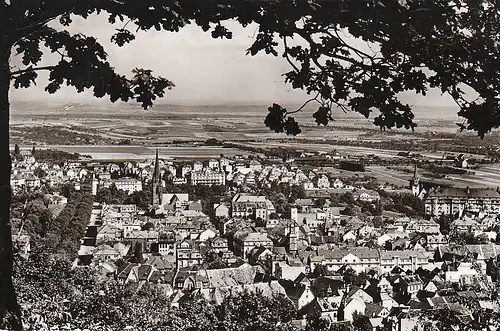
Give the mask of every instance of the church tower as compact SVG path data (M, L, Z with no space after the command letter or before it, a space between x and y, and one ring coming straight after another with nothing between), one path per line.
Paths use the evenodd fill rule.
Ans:
M421 192L421 186L420 179L418 176L417 162L415 161L413 178L410 181L410 188L414 196L419 196Z
M160 169L159 164L158 149L156 149L156 153L154 170L153 174L152 183L152 205L155 209L156 208L160 205L162 192L162 186Z
M292 220L289 224L288 226L289 252L290 253L296 253L298 250L299 230L300 232L299 227L296 221Z

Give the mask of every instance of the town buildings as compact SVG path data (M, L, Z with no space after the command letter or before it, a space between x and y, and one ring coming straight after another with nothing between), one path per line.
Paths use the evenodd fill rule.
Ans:
M14 165L13 186L20 190L34 189L53 181L79 187L83 178L93 177L97 192L112 184L128 193L135 193L148 186L151 196L141 203L95 203L76 263L93 268L102 276L127 284L158 284L169 290L164 292L174 307L193 294L199 294L211 304L221 304L225 298L243 291L253 291L269 297L280 294L298 310L298 319L318 314L331 323L351 323L361 315L368 319L371 331L393 322L392 331L399 328L398 317L411 310L430 311L441 305L455 305L461 290L474 291L484 302L498 276L500 250L492 233L498 226L500 197L495 190L478 189L440 188L431 189L424 197L425 212L431 217L397 215L389 217L381 211L388 200L377 185L358 184L351 178L340 178L317 169L303 168L291 162L285 163L238 159L233 157L181 163L160 160L157 151L154 159L136 163L102 165L98 163L85 167L81 164L43 165L48 175L35 181L31 180L40 164L21 162ZM65 206L69 199L57 193L43 195L50 210ZM21 254L29 254L31 243L25 233L15 234L15 243ZM454 214L458 218L449 223L450 234L443 232L437 217ZM450 241L463 233L482 243L455 245ZM416 189L404 194L422 195L417 172L410 186ZM219 195L213 197L214 185L221 186ZM358 210L356 214L347 215L347 209ZM334 199L337 193L343 198Z
M485 212L498 214L500 211L500 195L496 190L485 188L451 187L434 187L426 194L424 202L425 206L425 214L434 216L449 215L462 215L465 210L476 212Z

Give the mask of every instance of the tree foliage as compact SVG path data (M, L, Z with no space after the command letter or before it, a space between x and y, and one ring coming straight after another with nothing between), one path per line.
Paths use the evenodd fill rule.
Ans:
M22 59L24 67L11 71L15 88L27 87L36 82L39 69L50 71L46 92L55 93L63 84L72 85L78 92L92 88L95 97L109 96L111 101L137 100L145 108L151 107L154 99L164 96L164 91L175 85L167 79L153 76L151 70L136 68L128 78L115 72L104 49L94 37L70 33L63 28L70 26L76 16L86 18L93 14L107 13L109 23L124 22L109 39L119 47L135 40L134 24L137 30L158 30L177 31L189 24L198 24L214 38L232 38L232 32L223 24L233 18L244 26L254 22L259 25L259 30L247 53L253 55L263 52L275 56L282 56L289 62L291 70L285 73L285 79L293 88L305 90L319 106L313 116L318 125L327 125L332 119L332 108L338 107L345 111L355 111L367 117L375 113L374 124L382 128L415 128L414 115L410 106L401 101L401 93L408 91L424 95L433 87L453 97L460 109L458 114L466 119L460 128L474 130L481 136L499 125L498 108L499 79L494 73L499 61L497 54L498 15L495 0L467 1L457 0L419 1L415 0L395 1L329 1L325 0L273 1L244 0L237 3L221 1L201 5L192 1L170 1L156 0L140 5L133 1L76 1L51 0L42 2L3 2L0 18L11 23L0 29L0 33ZM275 103L271 107L264 123L274 131L298 134L302 130L292 115L303 108L288 110ZM54 65L37 68L44 55L42 45L61 57ZM47 23L56 19L62 28L57 29ZM366 47L353 43L353 39L364 40ZM474 91L474 99L467 94L468 89Z
M267 298L259 294L244 292L225 299L220 306L214 306L197 295L192 295L180 303L180 307L171 307L169 298L159 287L151 283L142 284L139 288L117 282L113 279L101 280L90 267L71 268L71 263L63 257L56 257L42 250L35 250L28 259L17 258L15 279L19 295L19 301L23 309L23 321L26 329L37 330L59 329L122 330L128 328L132 330L295 330L291 324L291 319L295 317L295 311L289 300L281 297Z

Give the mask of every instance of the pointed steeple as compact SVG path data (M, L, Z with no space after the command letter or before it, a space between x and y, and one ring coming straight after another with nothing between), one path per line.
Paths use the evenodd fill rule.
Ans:
M157 207L160 205L161 195L162 194L161 189L162 188L161 181L161 177L159 161L158 149L156 149L156 152L154 169L152 181L152 203L153 207Z
M410 181L410 189L412 190L412 194L415 196L419 196L422 191L422 186L420 182L420 180L418 176L418 169L417 162L415 159L414 168L414 172L413 176Z
M159 162L158 149L156 149L155 164L154 172L154 176L153 176L156 180L156 177L158 177L160 172L159 171Z

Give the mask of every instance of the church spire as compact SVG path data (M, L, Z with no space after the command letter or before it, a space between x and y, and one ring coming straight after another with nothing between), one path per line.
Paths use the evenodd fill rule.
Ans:
M161 195L161 186L162 188L161 179L160 167L159 162L158 149L156 149L156 152L154 169L152 181L152 203L153 207L158 207L160 203Z
M418 176L418 169L417 162L415 159L414 168L414 172L413 177L410 181L410 189L412 190L412 194L415 196L419 196L422 190L422 189L419 177Z
M154 174L155 180L158 175L159 177L159 162L158 149L156 149L155 163Z

